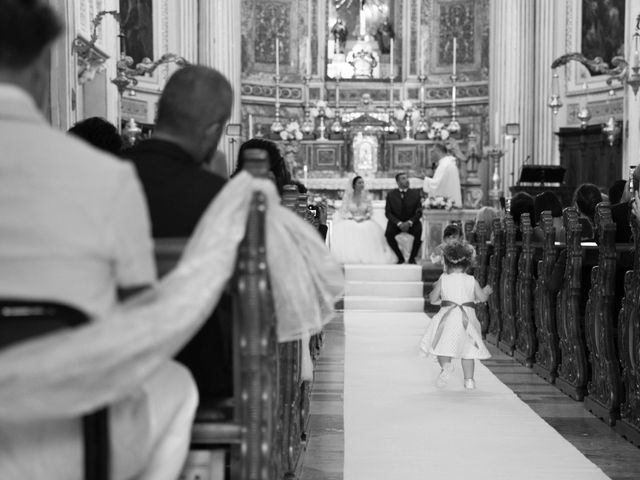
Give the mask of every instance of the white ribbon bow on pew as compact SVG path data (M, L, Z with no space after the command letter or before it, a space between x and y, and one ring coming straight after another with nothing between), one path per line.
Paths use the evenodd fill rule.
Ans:
M70 331L58 332L23 343L0 353L0 421L12 421L75 417L124 397L144 381L190 339L208 317L234 273L239 245L244 237L251 199L254 191L262 191L267 197L266 225L267 261L278 324L277 329L279 341L303 340L320 331L333 317L335 302L343 292L345 277L316 230L294 213L280 205L280 199L272 182L241 173L229 182L207 209L176 268L161 280L154 289L147 291L118 307L109 315Z

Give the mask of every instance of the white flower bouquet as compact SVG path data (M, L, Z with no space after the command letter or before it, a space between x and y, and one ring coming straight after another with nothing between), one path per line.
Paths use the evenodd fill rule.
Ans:
M323 115L327 118L334 118L334 113L325 100L318 100L313 108L311 108L310 113L311 117L315 118L319 116Z
M303 132L301 131L299 123L296 121L290 121L285 127L279 134L282 140L289 141L295 141L293 140L299 141L303 139Z
M426 198L423 202L423 207L427 209L449 210L453 209L455 205L455 201L452 200L447 197L441 196L437 196L435 197L430 197Z
M428 138L432 140L434 139L441 140L446 140L450 137L450 133L444 124L444 123L436 121L437 122L433 122L430 128L427 133Z

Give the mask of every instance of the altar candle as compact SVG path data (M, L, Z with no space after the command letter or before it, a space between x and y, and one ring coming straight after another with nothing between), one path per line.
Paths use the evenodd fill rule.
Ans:
M457 39L455 36L453 39L453 58L452 75L456 75L457 52Z
M497 112L494 112L494 145L497 146L499 145L499 121Z
M420 27L420 25L418 25L419 32L418 35L418 54L419 52L418 59L418 75L421 76L423 75L423 56L422 37L422 33Z
M279 77L280 75L279 55L279 38L276 38L276 77Z
M304 183L305 187L307 186L308 174L308 169L307 165L304 165L303 169L304 179Z
M251 114L249 114L249 138L253 138L254 134L254 128L253 115Z
M312 26L311 21L312 23L312 7L311 0L308 0L307 4L308 12L307 18L308 32L306 53L306 57L307 71L306 69L307 76L311 76L311 46Z
M395 77L394 72L394 40L392 37L390 40L390 66L389 75L392 80Z

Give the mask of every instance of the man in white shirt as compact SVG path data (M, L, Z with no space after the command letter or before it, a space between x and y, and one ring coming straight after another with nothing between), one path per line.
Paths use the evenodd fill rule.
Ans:
M55 302L69 305L83 311L94 321L101 321L125 297L155 282L153 248L145 200L133 167L49 126L38 109L44 106L49 86L50 44L63 29L48 3L38 0L2 0L0 11L0 298ZM183 367L169 361L127 398L109 406L112 447L113 478L175 479L179 473L189 445L191 424L197 402L197 392L191 376ZM78 420L55 420L43 422L0 424L0 479L26 478L77 479L82 473L82 446Z
M431 197L435 197L439 196L446 197L454 202L454 206L458 208L463 208L459 172L456 158L450 154L446 146L441 143L435 143L435 152L438 159L438 164L434 174L433 178L425 177L423 185L424 191Z

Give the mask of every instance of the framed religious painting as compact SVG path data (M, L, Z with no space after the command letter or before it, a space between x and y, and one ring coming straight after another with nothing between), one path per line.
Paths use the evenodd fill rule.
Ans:
M611 67L613 58L617 56L624 56L625 24L625 18L626 0L567 0L566 5L566 14L567 24L565 40L565 52L579 52L589 59L599 58ZM571 62L566 65L567 77L567 94L582 94L585 83L591 93L610 89L606 84L607 75L596 71L576 62ZM619 88L618 84L614 82L613 88Z

